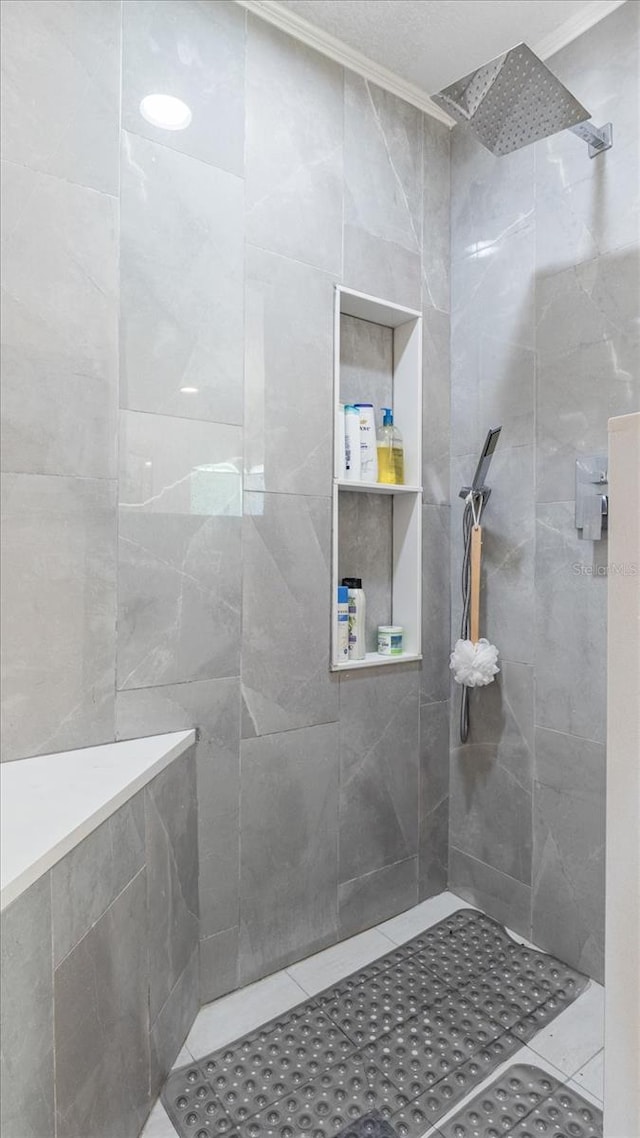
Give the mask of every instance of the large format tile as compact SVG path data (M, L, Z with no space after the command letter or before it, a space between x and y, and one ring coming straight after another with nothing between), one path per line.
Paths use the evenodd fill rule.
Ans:
M415 667L398 665L383 674L348 673L340 677L340 749L341 771L340 806L340 881L345 882L411 857L417 853L418 830L419 724L419 676Z
M50 879L47 873L2 913L1 958L2 1000L1 1042L2 1074L1 1125L4 1138L42 1138L55 1133L54 1102L53 974L52 964Z
M241 747L241 844L239 977L242 983L259 977L337 939L337 868L339 761L337 725L329 724L243 741Z
M289 967L288 973L308 996L313 996L340 981L351 973L363 968L389 951L390 939L377 929L371 929L339 943Z
M604 958L605 746L553 732L537 730L536 765L539 780L534 787L533 939L543 948L597 979L602 979Z
M377 410L384 406L393 407L393 330L388 327L343 314L340 318L340 400L345 403L371 402Z
M575 1076L578 1071L601 1050L603 1045L604 990L598 983L591 983L587 990L552 1022L532 1039L529 1045L534 1052L553 1064L567 1076Z
M604 1092L604 1049L602 1049L577 1072L573 1075L572 1086L581 1093L587 1092L602 1104Z
M246 221L248 242L339 275L341 268L342 214L343 71L335 63L263 21L248 16L246 103Z
M330 494L333 417L333 334L334 278L314 268L249 246L246 252L245 389L245 484L247 489L326 496Z
M248 737L335 721L338 717L338 689L329 672L329 641L328 600L330 592L330 500L321 498L257 493L245 496L243 552L243 649L242 653L243 737Z
M481 144L470 127L457 126L451 134L451 191L452 257L455 261L485 253L502 240L526 227L532 219L534 210L534 156L532 147L525 147L503 156L495 156Z
M418 900L422 900L438 894L447 887L448 879L449 839L449 797L445 797L431 810L421 813L419 824L418 872Z
M460 909L468 907L462 899L449 891L444 891L417 905L408 912L390 920L379 926L379 930L394 943L399 945L408 941L449 916Z
M211 936L202 937L200 943L200 1003L207 1003L235 989L238 983L238 926L221 931Z
M275 1017L280 1015L305 1000L305 992L286 971L281 971L201 1008L186 1041L187 1050L197 1059L230 1043Z
M147 902L149 937L149 1012L152 1025L164 1006L176 982L187 967L198 947L199 933L197 821L197 791L195 757L191 750L154 779L144 792L146 833Z
M634 246L538 280L536 302L538 359L537 392L537 501L567 501L575 497L575 459L582 454L607 453L607 418L635 411L640 400L640 378L637 365L640 338L637 327L637 299L640 270L640 251Z
M450 359L450 320L448 314L438 311L423 304L422 342L423 418L422 442L423 500L425 504L439 505L448 504L450 497L450 412L451 390Z
M426 114L422 116L423 146L423 214L422 237L422 279L424 303L443 312L449 312L450 306L450 155L451 135L448 127Z
M120 84L120 4L109 0L95 0L91 3L61 0L11 0L2 7L2 126L4 158L12 162L117 196L118 189L119 88Z
M427 505L422 507L422 652L423 658L420 669L421 700L424 704L447 700L450 693L449 659L451 650L450 637L450 510L448 506L433 506Z
M534 742L533 669L527 665L502 661L502 668L492 684L470 693L470 730L468 743L453 747L451 761L451 841L458 849L508 875L530 885L531 877L532 825L532 789Z
M420 716L419 849L418 894L420 900L438 893L446 887L448 854L450 757L449 748L449 701L420 705Z
M8 163L3 163L2 192L3 269L2 290L2 468L9 471L90 477L115 477L116 449L117 372L117 203L107 195Z
M345 77L345 141L344 164L345 196L345 281L349 285L394 301L419 307L422 237L422 117L415 108L357 75L348 72ZM376 265L377 273L365 289L362 277L369 265ZM404 279L401 294L393 287Z
M339 933L342 938L371 927L397 913L408 910L415 904L417 897L417 859L413 857L372 872L354 880L341 883L338 890L339 922Z
M240 702L239 679L231 677L143 689L130 689L116 693L116 738L122 739L193 728L199 729L196 747L198 802L199 885L201 937L211 936L238 923L239 837L239 760Z
M239 6L222 0L211 4L196 0L182 0L178 6L159 0L128 0L123 6L123 70L122 119L124 128L210 164L239 175L243 174L245 15ZM193 114L190 124L184 130L168 130L153 126L142 117L139 103L146 96L158 92L169 93L185 102Z
M107 481L32 475L4 475L2 498L3 554L2 573L3 639L3 750L7 759L101 743L113 737L113 690L116 593L115 524L115 486Z
M149 1056L147 986L146 892L145 871L141 871L55 971L56 1122L58 1134L74 1138L96 1138L109 1133L123 1138L136 1138L149 1109Z
M495 919L506 924L517 933L523 936L529 936L531 931L531 887L507 875L451 846L449 853L449 874L450 888L472 905L480 907Z
M606 658L606 573L597 572L606 560L606 540L601 554L594 543L581 540L575 527L574 501L538 505L537 513L536 572L537 616L535 645L536 663L536 721L539 725L599 742L604 742L606 729L606 677L603 663Z
M149 414L123 412L121 438L120 579L118 645L118 688L143 687L239 674L241 501L240 428Z
M54 965L57 966L93 925L145 863L144 803L142 794L138 794L119 809L53 866L51 873Z
M121 353L120 406L224 423L242 423L243 345L243 255L244 199L242 179L131 133L123 134L121 205Z
M177 979L165 1003L150 1026L150 1078L151 1096L155 1097L176 1061L180 1049L194 1021L200 1006L199 969L199 949L197 945L189 962ZM190 1062L189 1058L185 1057L183 1062Z

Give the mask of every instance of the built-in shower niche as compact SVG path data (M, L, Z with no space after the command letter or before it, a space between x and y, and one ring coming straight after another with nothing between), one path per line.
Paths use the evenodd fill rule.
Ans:
M334 390L335 408L334 453L332 609L333 616L332 671L392 664L421 658L421 468L422 396L421 373L421 313L341 287L336 289ZM373 402L378 425L381 406L391 407L404 442L405 483L402 487L344 479L344 421L342 404L357 402ZM366 644L367 654L365 661L338 663L335 610L337 584L346 576L361 577L367 600ZM377 629L379 624L401 624L405 631L403 656L391 658L377 654Z

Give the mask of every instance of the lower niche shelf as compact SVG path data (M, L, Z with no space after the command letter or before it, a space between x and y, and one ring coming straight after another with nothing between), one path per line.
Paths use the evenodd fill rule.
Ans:
M352 661L343 663L331 664L331 671L345 671L398 664L418 661L422 659L422 654L414 653L404 653L399 656L388 656L377 653L367 653L364 660Z

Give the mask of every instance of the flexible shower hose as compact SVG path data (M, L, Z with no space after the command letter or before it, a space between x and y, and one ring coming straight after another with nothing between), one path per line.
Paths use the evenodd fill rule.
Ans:
M461 639L468 640L470 628L470 587L471 535L474 520L471 503L467 502L464 510L462 523L463 539L463 555L461 581L462 601ZM466 742L468 738L470 721L469 716L469 688L463 685L462 689L460 711L460 738L462 743ZM480 522L486 503L485 495L481 493L474 496L479 500L478 522Z

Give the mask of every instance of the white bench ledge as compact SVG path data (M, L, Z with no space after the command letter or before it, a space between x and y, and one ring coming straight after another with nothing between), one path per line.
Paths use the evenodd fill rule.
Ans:
M1 822L1 883L0 910L7 906L66 854L195 742L195 730L187 730L2 763L0 770Z

